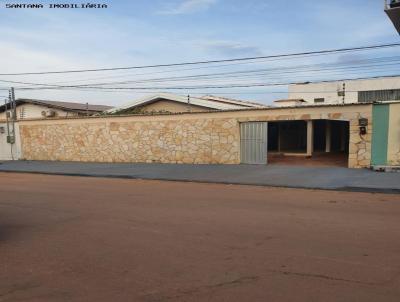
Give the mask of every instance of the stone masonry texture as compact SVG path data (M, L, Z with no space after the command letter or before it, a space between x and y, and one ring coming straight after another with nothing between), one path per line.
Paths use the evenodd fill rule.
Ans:
M23 155L25 159L46 160L75 161L102 162L191 163L197 164L208 163L235 164L239 162L239 136L238 123L232 119L199 119L187 121L178 120L173 121L139 122L108 122L99 120L98 123L85 123L77 120L77 123L22 126L21 130L23 143Z
M99 162L172 163L199 164L240 164L240 122L268 121L309 120L323 119L349 121L350 127L349 156L348 167L353 168L364 168L370 166L371 156L372 118L372 106L353 106L344 111L337 108L325 109L290 109L258 111L194 114L148 117L150 116L109 117L78 119L69 119L49 121L27 121L20 124L22 155L23 159L30 160L45 160ZM369 119L367 135L360 135L358 121L359 117Z

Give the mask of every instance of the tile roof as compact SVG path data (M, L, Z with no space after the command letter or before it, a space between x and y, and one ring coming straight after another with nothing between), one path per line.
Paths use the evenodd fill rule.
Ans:
M217 102L228 103L238 105L251 108L265 107L269 107L267 105L259 103L242 100L235 99L217 96L211 95L207 95L199 98L204 99L215 101Z
M73 111L84 112L88 111L93 112L102 112L113 108L112 106L100 105L94 105L83 103L68 102L52 101L45 100L27 99L17 99L16 102L17 106L21 104L33 104L45 106L47 107L59 109L67 111ZM0 112L5 111L5 105L0 105Z
M232 110L236 109L259 108L263 108L268 107L265 105L244 101L237 100L220 97L210 96L198 97L194 97L190 96L190 104L195 105L213 110ZM185 96L169 93L160 93L153 95L149 96L129 102L119 107L109 110L111 113L123 110L125 110L145 105L160 100L168 100L180 103L188 104L188 98Z

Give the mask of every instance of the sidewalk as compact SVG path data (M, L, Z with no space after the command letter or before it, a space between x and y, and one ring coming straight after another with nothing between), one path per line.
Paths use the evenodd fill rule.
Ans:
M103 177L162 180L236 184L298 188L335 190L369 192L400 193L400 173L383 173L375 172L365 169L351 169L336 167L307 167L272 165L194 165L160 164L97 163L65 162L33 161L9 161L0 164L0 172L20 172L77 176Z

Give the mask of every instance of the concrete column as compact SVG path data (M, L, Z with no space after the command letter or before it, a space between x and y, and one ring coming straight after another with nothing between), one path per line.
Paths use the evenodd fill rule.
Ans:
M313 138L314 140L313 129L313 122L314 121L310 120L308 121L307 122L307 156L312 156L313 152L314 144Z
M340 145L340 151L343 152L345 151L346 139L345 141L346 134L345 127L344 123L341 123L340 132L341 132Z
M326 122L325 136L326 138L326 147L325 152L331 152L331 123L328 119Z
M281 125L282 124L278 123L278 152L282 151L281 150Z

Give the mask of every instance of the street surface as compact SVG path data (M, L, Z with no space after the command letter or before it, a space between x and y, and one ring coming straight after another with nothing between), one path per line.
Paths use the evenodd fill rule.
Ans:
M143 301L147 302L168 301L276 301L373 302L400 301L400 195L294 189L218 184L211 184L22 174L0 173L0 301L97 301Z
M0 172L19 172L71 176L81 176L136 179L163 180L183 181L209 183L238 184L310 189L321 189L376 193L400 193L400 173L382 173L364 169L351 169L339 167L294 166L288 165L226 165L164 164L154 163L150 164L136 163L103 163L81 162L41 161L9 161L0 163Z

